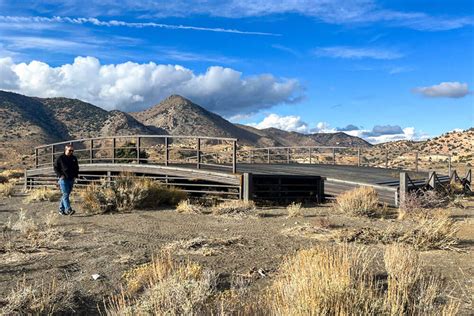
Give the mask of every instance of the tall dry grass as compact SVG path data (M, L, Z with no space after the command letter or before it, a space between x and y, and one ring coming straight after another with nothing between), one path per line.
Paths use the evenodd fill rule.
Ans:
M384 256L385 267L388 278L385 286L383 280L378 279L374 268L375 258L374 252L366 247L351 247L346 244L333 246L319 246L315 248L298 252L295 256L287 258L280 267L279 274L264 295L264 304L268 310L268 314L277 315L429 315L441 311L443 315L455 315L459 307L457 303L443 300L442 282L439 277L430 273L423 268L417 253L409 248L397 244L389 247Z
M47 187L42 187L29 191L27 196L25 197L24 202L28 204L34 202L48 201L52 202L59 201L62 195L60 191L59 190Z
M337 196L335 204L335 208L341 212L357 216L373 216L378 215L379 205L378 195L374 188L370 187L358 187Z
M215 276L210 272L205 270L199 265L192 263L179 264L172 260L170 255L161 255L154 258L151 263L139 267L124 274L125 285L120 294L112 297L105 302L106 315L198 315L203 313L206 308L206 304L213 294L215 287Z
M4 183L0 183L0 197L9 197L13 195L15 191L15 184L7 181Z
M183 200L177 204L176 210L178 213L197 214L202 214L204 210L204 208L202 205L196 204L191 203L191 201L187 199L188 200Z
M250 213L256 209L255 203L253 201L233 200L229 200L221 203L217 205L212 208L212 213L215 215L245 215Z
M299 217L303 216L303 212L302 203L299 203L293 202L287 206L288 217Z

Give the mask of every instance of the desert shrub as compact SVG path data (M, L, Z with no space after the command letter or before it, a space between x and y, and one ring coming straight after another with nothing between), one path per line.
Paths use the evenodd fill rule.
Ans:
M124 274L124 278L126 282L125 287L120 295L111 297L105 304L107 315L140 315L144 314L163 315L196 315L200 314L204 311L206 303L214 293L215 289L215 278L214 274L203 269L200 265L193 263L180 264L173 261L169 256L161 255L153 259L151 263L143 265ZM140 291L140 296L134 298L130 297Z
M15 186L14 184L9 182L4 182L6 183L0 183L0 197L9 197L13 195L15 190Z
M255 205L253 201L233 200L229 200L219 204L212 208L212 213L216 215L230 215L247 214L250 212L255 210Z
M302 203L299 203L293 202L287 206L288 216L289 217L296 217L303 216L302 207Z
M458 244L459 240L456 235L459 230L459 224L449 217L449 214L438 212L435 216L424 218L419 221L415 227L411 229L401 237L400 241L411 245L416 249L420 250L439 249L452 249Z
M135 162L137 159L137 153L136 144L132 142L127 142L127 143L122 146L121 146L115 150L115 156L118 161L122 163L126 163ZM149 155L146 151L142 150L140 150L139 159L140 159L140 163L147 163L149 156Z
M84 189L81 193L83 201L83 208L86 213L95 214L111 211L129 211L135 209L145 209L155 207L161 205L169 205L174 206L187 197L185 192L177 188L171 187L169 188L162 184L148 179L134 177L129 174L124 174L116 178L116 181L107 185L106 183L90 185Z
M429 217L430 211L432 209L444 207L449 203L449 198L444 194L440 192L433 190L427 191L414 191L406 193L404 202L400 205L399 210L398 217L399 219L412 218L422 218Z
M38 232L39 228L39 227L34 221L32 218L28 217L27 213L29 213L25 210L20 208L18 220L11 226L12 230L15 230L20 231L21 234L25 236L29 236Z
M75 298L75 293L72 289L72 283L63 281L59 282L55 280L49 283L44 283L28 282L24 279L17 284L17 286L5 297L6 304L0 308L0 314L5 315L49 315L66 313L70 313L74 312L76 307Z
M264 304L268 310L267 314L280 315L421 315L436 314L438 310L444 315L456 315L459 305L449 301L443 300L442 283L439 276L428 273L423 268L416 252L404 246L396 245L389 247L384 257L385 267L388 277L386 286L376 276L377 271L374 267L375 255L368 247L350 247L346 244L329 246L319 246L312 249L299 251L295 256L287 257L279 269L278 275L265 294Z
M176 211L179 213L185 213L198 214L202 214L203 212L203 208L201 205L193 204L189 201L191 200L183 200L179 202L176 208Z
M24 200L25 203L39 202L44 201L51 201L49 202L59 201L61 197L61 192L55 189L50 188L46 187L41 187L36 189L29 191L27 196Z
M342 194L337 196L335 206L341 212L350 214L358 216L372 216L377 215L378 206L379 202L377 193L374 188L370 187L358 187Z

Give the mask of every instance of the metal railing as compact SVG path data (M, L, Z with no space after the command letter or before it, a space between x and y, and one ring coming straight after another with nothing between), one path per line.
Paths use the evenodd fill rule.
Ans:
M35 168L51 167L58 156L64 152L64 146L71 143L74 147L74 153L80 163L129 163L144 164L178 165L195 166L198 170L204 167L230 169L236 174L237 154L237 139L229 138L198 136L147 135L118 136L87 138L61 142L35 147Z

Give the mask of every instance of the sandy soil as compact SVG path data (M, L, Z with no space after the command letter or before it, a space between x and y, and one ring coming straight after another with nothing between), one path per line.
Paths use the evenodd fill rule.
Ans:
M147 262L162 249L180 241L195 241L186 249L174 248L174 257L180 260L193 260L219 273L219 286L226 289L235 276L246 276L251 281L250 288L257 290L265 286L272 279L283 257L321 242L331 242L298 234L294 235L281 233L289 229L306 225L316 226L323 222L330 225L330 230L358 227L385 227L395 219L365 219L350 217L335 213L329 205L305 208L304 217L288 218L286 208L259 209L250 216L231 217L206 214L181 214L171 209L162 209L125 213L87 216L79 211L73 216L57 216L50 219L54 233L29 239L17 231L3 230L0 241L0 306L5 303L4 299L22 279L39 282L54 279L72 281L78 294L77 299L84 309L78 311L87 314L98 314L97 305L101 306L103 299L119 290L124 272L140 264ZM430 268L444 276L453 289L451 296L463 300L463 313L468 314L472 311L472 291L474 271L474 201L470 201L469 207L455 210L454 215L461 224L459 235L461 240L460 251L439 250L422 252L422 256ZM20 209L28 210L27 214L45 231L48 214L57 208L57 202L23 203L24 196L0 199L0 227L6 226L9 219L13 223L17 220ZM92 280L93 273L102 276L97 280ZM384 245L375 245L373 249L382 249ZM80 210L80 202L75 202L76 209Z

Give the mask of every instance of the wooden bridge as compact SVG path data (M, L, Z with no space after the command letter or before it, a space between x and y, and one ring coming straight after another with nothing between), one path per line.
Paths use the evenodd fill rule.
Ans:
M80 176L77 185L81 186L100 181L114 181L114 178L125 172L152 178L170 186L177 186L193 195L212 195L226 199L233 198L285 202L300 200L320 202L326 197L333 197L343 192L359 186L371 186L378 192L381 202L394 206L399 205L401 193L424 186L448 183L458 175L454 173L448 177L424 172L401 172L395 169L367 167L361 166L361 150L357 148L316 146L308 147L277 147L250 149L238 148L237 139L213 137L156 135L133 135L80 139L35 147L35 167L25 171L25 187L30 188L37 186L54 185L56 181L53 169L54 160L63 153L65 144L72 144L80 164ZM471 182L470 171L467 176Z

